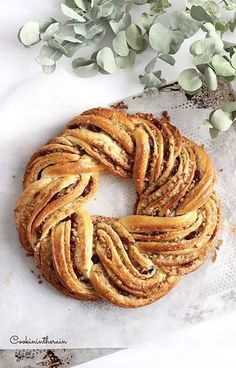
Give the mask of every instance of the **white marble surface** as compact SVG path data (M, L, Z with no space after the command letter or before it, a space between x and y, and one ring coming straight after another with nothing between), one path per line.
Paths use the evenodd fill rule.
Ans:
M7 2L1 2L1 8L0 21L1 25L0 38L0 54L1 66L0 73L1 87L0 91L1 127L0 142L9 146L9 155L11 155L11 145L16 137L20 137L23 156L22 165L28 154L24 149L24 140L31 142L32 147L41 144L45 138L72 116L91 106L104 105L121 98L140 92L142 88L139 83L138 76L142 71L146 62L145 57L141 55L138 59L138 64L133 70L120 72L111 76L98 75L92 79L79 79L70 72L68 60L51 76L43 75L39 67L33 60L37 52L35 48L25 50L16 39L17 30L24 22L30 19L39 19L44 16L59 14L58 0L42 0L38 2L31 0L12 0ZM167 366L186 367L191 363L192 368L200 365L210 367L213 361L215 368L224 366L228 368L235 367L232 357L232 342L235 341L236 333L234 327L236 323L235 313L227 314L211 322L204 322L193 330L183 331L169 342L169 338L163 342L158 340L159 352L151 353L130 350L95 362L88 363L87 367L117 367L128 362L130 366L143 367L144 364L158 362ZM37 138L37 128L34 138L30 134L30 128L34 123L34 119L24 122L29 128L29 136L20 136L17 127L17 112L20 114L29 110L38 108L38 115L36 121L41 118L45 127L49 125L45 136ZM185 42L185 48L178 56L176 66L172 68L163 64L164 74L169 80L173 80L178 72L183 68L189 65L189 59L187 51L190 42ZM0 226L12 220L6 215L3 205L0 209ZM4 275L0 281L0 305L8 301L1 299L1 291L8 275ZM235 294L226 299L226 305L235 302ZM0 190L7 184L2 174L0 181ZM19 103L12 104L12 116L9 108L9 101L16 101L19 96ZM7 157L0 157L0 165L6 165ZM1 258L0 262L8 262L14 265L14 260L5 259ZM175 7L180 7L183 1L174 1ZM209 307L217 310L219 306L213 302ZM1 241L8 241L1 231ZM20 250L16 250L16 257L22 257ZM11 132L11 143L8 139L9 128ZM176 354L185 358L176 359ZM184 349L188 342L188 350ZM65 105L65 110L60 108ZM3 128L8 125L8 129Z

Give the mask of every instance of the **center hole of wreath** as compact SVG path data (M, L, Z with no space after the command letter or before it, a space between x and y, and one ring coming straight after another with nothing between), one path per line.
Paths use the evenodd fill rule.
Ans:
M133 214L133 210L136 199L136 194L134 184L132 179L124 179L117 177L113 175L106 174L104 175L100 175L100 182L99 187L93 198L88 201L86 205L88 210L91 215L100 215L119 218L125 216Z

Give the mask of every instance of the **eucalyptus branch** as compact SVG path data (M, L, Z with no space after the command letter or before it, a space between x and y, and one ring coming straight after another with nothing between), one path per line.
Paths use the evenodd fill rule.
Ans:
M236 0L223 0L219 3L209 0L185 0L185 11L169 11L171 3L167 0L66 0L61 4L61 9L67 19L62 22L49 18L38 21L29 21L19 31L18 38L25 47L30 47L38 43L43 43L40 52L36 59L45 73L52 73L56 68L56 64L60 58L64 56L70 58L79 53L80 48L97 44L104 38L108 29L112 29L114 36L111 45L96 50L91 56L86 58L76 57L72 62L72 67L75 73L82 77L89 77L98 72L105 73L113 73L120 69L132 67L136 61L136 55L145 51L147 47L151 47L157 54L146 66L143 75L139 76L141 82L144 86L144 91L148 94L152 94L163 88L166 82L162 75L161 66L162 61L172 66L176 63L174 56L184 43L186 39L190 38L201 29L203 37L191 43L190 50L193 66L181 72L177 79L180 87L190 94L195 94L204 84L212 91L217 90L219 78L229 82L236 79L236 44L227 42L223 38L226 31L236 32L236 13L226 22L222 16L223 11L232 12L236 10ZM236 106L231 104L230 110L224 107L213 112L205 123L210 129L211 135L215 136L220 131L228 129L236 117ZM146 11L141 14L139 25L132 23L130 12L134 6L144 5ZM158 19L159 15L168 11L169 26L164 26Z

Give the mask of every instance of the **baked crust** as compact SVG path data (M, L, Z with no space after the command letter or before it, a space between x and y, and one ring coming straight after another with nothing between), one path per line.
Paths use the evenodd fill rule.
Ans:
M194 271L203 264L213 247L220 225L220 213L219 202L214 191L215 172L212 162L203 148L181 135L177 128L170 124L167 113L159 120L148 114L129 115L114 109L97 108L86 111L73 119L66 127L62 135L52 139L32 156L26 168L24 179L24 190L17 203L15 211L15 217L21 243L27 254L33 256L39 269L46 280L66 296L81 300L94 300L103 299L121 307L140 307L158 300L173 288L182 276ZM117 219L99 216L90 216L86 209L86 203L94 194L98 187L100 173L110 173L125 178L132 177L138 195L133 215Z

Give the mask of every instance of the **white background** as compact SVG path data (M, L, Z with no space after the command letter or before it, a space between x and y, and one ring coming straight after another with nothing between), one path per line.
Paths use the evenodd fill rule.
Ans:
M17 0L5 1L1 0L0 27L0 57L1 63L0 76L1 86L0 90L1 106L3 110L8 98L19 96L23 109L30 109L30 104L35 102L34 96L31 96L30 89L32 85L38 86L37 94L39 113L44 118L44 109L48 107L50 101L51 120L54 121L54 114L58 121L58 126L62 126L70 117L91 106L104 105L121 98L140 92L142 89L137 78L146 63L145 56L139 56L137 66L130 71L123 71L111 76L98 75L92 79L79 79L69 71L69 60L65 60L65 68L59 67L52 76L43 75L39 67L33 60L37 53L37 47L25 50L16 39L17 30L27 20L39 19L44 16L60 14L58 0L43 0L39 1L27 0ZM158 366L165 363L165 367L199 367L200 363L204 367L236 367L232 353L235 343L236 333L235 329L236 319L234 313L217 320L206 322L181 332L172 338L155 347L155 351L137 350L126 351L83 365L89 367L109 367L132 366L141 367L154 364ZM163 64L162 68L169 80L173 80L179 71L189 65L190 60L187 51L189 43L185 42L185 50L178 55L176 67L172 68ZM1 137L7 138L4 134L10 130L5 130L5 126L11 124L14 131L14 126L11 121L11 116L4 116L4 120L1 119ZM28 140L32 139L35 144L41 144L35 137L30 137L30 124L28 137L22 137L22 148L24 144L24 139ZM63 104L67 107L58 120L57 109ZM28 92L25 96L21 96L22 84ZM0 213L1 225L4 221L4 212ZM181 7L182 1L175 1L175 6ZM5 164L5 158L0 157L1 166ZM7 259L1 259L0 262L12 262ZM0 183L4 185L4 178L0 177ZM5 303L1 298L1 287L0 290L0 303ZM19 106L12 105L12 109L18 108L20 112ZM43 124L50 124L50 119ZM47 98L47 104L45 104L45 94ZM71 116L67 115L70 109Z

